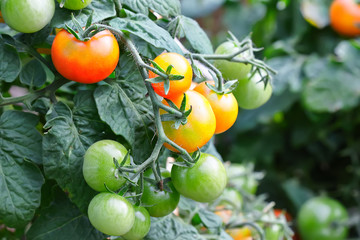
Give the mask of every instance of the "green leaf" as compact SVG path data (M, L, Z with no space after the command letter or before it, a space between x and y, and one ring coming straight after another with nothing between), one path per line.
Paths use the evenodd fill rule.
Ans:
M94 228L85 214L79 211L80 210L66 198L62 192L61 196L58 192L55 200L50 207L43 209L40 213L40 215L32 225L26 235L28 240L45 240L49 239L56 240L70 239L83 240L94 240L105 239L105 236Z
M304 64L306 58L300 55L295 56L297 57L287 56L283 56L270 59L268 63L272 68L278 71L272 80L274 93L278 95L288 89L292 92L300 92L302 89L302 84L303 86L302 80L301 71Z
M282 187L285 192L289 198L296 208L296 209L300 209L301 206L309 199L313 197L314 197L314 193L300 184L296 179L289 179L282 184Z
M42 174L36 165L33 162L41 164L41 145L42 137L35 128L38 122L38 118L32 114L21 112L11 111L7 111L0 116L0 203L0 218L7 226L14 227L20 227L24 226L33 218L35 211L40 206L41 188L44 181Z
M86 212L88 204L95 193L87 184L84 179L82 173L83 157L86 151L91 144L99 140L103 139L108 131L107 126L100 120L96 110L95 102L92 96L93 91L80 91L75 97L74 102L75 104L73 113L64 103L60 102L50 109L47 116L47 122L44 128L49 130L44 138L43 145L44 161L44 169L47 177L56 180L60 187L69 194L70 199L79 207L81 211Z
M176 36L180 38L185 37L189 42L193 49L200 53L210 54L213 53L213 48L210 40L205 32L199 25L196 21L190 18L183 16L179 16L171 22L169 26L169 31L173 32L173 36Z
M357 75L355 75L342 65L331 62L331 60L327 58L317 58L315 57L308 60L305 66L305 72L309 80L306 85L302 95L304 104L309 110L319 112L335 112L340 110L353 108L358 105L360 90L360 82Z
M123 54L120 58L120 67L121 71L117 80L109 85L108 84L100 86L96 89L94 94L97 107L101 119L109 125L114 133L123 137L129 142L132 148L132 155L136 163L142 163L150 154L152 150L154 132L149 128L153 128L153 115L151 102L147 94L147 90L140 74L136 66L130 57Z
M200 209L198 213L201 220L204 225L208 228L220 228L222 224L222 220L219 216L212 212L206 209Z
M148 235L143 239L146 240L173 239L180 240L204 240L204 239L193 226L186 224L179 218L173 215L169 215L162 218L151 218L151 227Z
M46 81L46 73L43 66L38 60L34 59L27 63L22 69L20 73L20 79L21 83L26 84L24 85L30 86L31 90L34 87L39 87L43 85Z
M3 81L8 82L12 82L16 79L20 72L21 68L21 62L18 54L16 50L13 46L10 45L5 43L3 39L0 36L0 60L1 58L0 65L0 82Z
M111 20L109 24L113 27L120 30L124 31L125 30L133 34L147 42L157 48L164 49L170 52L174 52L182 54L182 51L168 32L162 28L157 25L147 17L141 14L136 14L126 18L116 18Z
M141 13L148 16L149 10L152 10L167 18L170 16L175 16L179 15L181 11L180 2L179 0L154 0L150 1L146 0L121 0L122 4L126 5L133 10L139 13Z
M92 0L91 4L85 8L78 11L74 11L63 8L60 8L58 4L56 4L55 14L51 21L50 26L58 28L65 28L65 24L70 25L68 26L73 26L71 17L71 13L73 13L75 17L79 22L81 26L85 26L87 22L89 16L93 11L93 15L92 22L99 22L105 19L116 16L115 4L113 0Z

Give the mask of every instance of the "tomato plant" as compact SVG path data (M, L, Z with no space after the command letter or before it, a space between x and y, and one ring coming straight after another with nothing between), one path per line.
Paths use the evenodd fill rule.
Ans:
M259 182L255 177L255 176L246 165L242 164L232 164L231 167L226 168L228 180L228 184L229 186L245 192L251 194L255 194L257 190L259 183Z
M46 26L51 20L54 14L55 10L55 4L53 0L1 0L1 9L2 13L5 23L15 30L20 32L29 33L37 32Z
M98 82L103 80L107 77L114 71L119 59L119 47L115 37L110 31L106 30L99 32L93 36L87 41L81 41L75 38L75 36L65 30L61 30L56 36L52 45L51 52L52 60L57 71L64 77L69 80L89 84Z
M148 212L144 207L140 206L134 206L135 216L135 220L133 225L131 229L125 235L121 236L127 240L138 240L142 239L146 236L150 229L151 222L150 220L150 216Z
M234 80L236 79L240 81L248 78L248 74L250 73L252 65L243 63L232 62L227 60L215 60L214 64L221 72L224 78L228 80ZM241 49L237 42L231 41L226 41L218 46L215 52L217 54L233 54L240 50ZM242 53L237 55L237 57L242 58L248 58L252 57L252 53L248 51L246 51Z
M299 211L297 221L298 219L298 227L302 240L310 240L314 239L323 240L342 240L346 239L348 231L348 227L346 225L348 218L348 214L346 210L342 204L336 200L328 197L316 197L309 200L303 205Z
M141 197L141 202L145 205L147 210L152 217L162 217L167 215L174 211L178 204L180 196L176 189L174 187L172 182L168 182L167 185L171 192L165 189L159 189L159 186L156 186L151 183L146 181L144 185L144 189L143 193ZM151 179L155 179L154 175L151 168L144 173L144 176ZM171 173L164 169L161 172L161 176L165 178L169 178Z
M172 167L171 174L171 178L175 188L181 194L187 197L196 201L203 202L209 202L214 200L220 196L223 192L226 185L226 171L221 161L215 157L209 154L201 153L199 160L191 167L183 167L175 165Z
M65 0L64 7L71 10L79 10L86 7L90 4L92 0ZM61 0L56 0L60 3L63 1Z
M180 107L184 97L186 97L186 104L185 111L192 109L190 114L187 118L186 124L180 125L177 129L173 121L163 121L162 124L165 133L168 138L183 148L188 152L193 152L205 145L213 136L216 128L216 119L213 111L209 103L204 96L195 91L189 90L182 96L180 96L171 100L177 107ZM176 151L173 147L168 144L164 144L169 150ZM160 114L164 114L166 113L163 109ZM163 101L164 104L167 104L166 101Z
M192 69L190 64L184 57L179 54L170 52L170 53L166 52L161 54L154 59L154 62L158 64L165 72L169 66L173 66L172 70L171 70L170 74L175 75L181 75L185 77L180 80L170 80L170 88L168 93L166 94L163 82L159 83L152 83L152 88L153 86L155 92L159 95L166 98L172 99L181 95L190 88L193 74ZM149 70L149 78L153 78L158 77L158 75Z
M272 94L272 87L269 82L265 87L265 83L262 81L262 77L259 73L255 73L250 79L241 80L236 88L233 93L238 103L239 107L246 109L254 109L260 107L268 101Z
M205 82L202 82L193 89L198 92L204 96L208 100L215 115L216 121L216 125L215 134L218 134L224 132L230 128L235 122L238 114L238 105L236 99L232 93L222 94L218 94L206 86ZM214 82L212 80L209 84L214 86Z
M115 141L111 140L101 140L91 145L87 150L84 156L83 169L83 173L85 180L90 187L97 191L102 192L106 191L105 185L110 189L114 191L118 190L126 181L125 178L121 177L114 163L114 159L121 163L125 157L127 153L127 149L121 144ZM130 165L130 158L128 158L125 163L126 165Z
M92 200L89 205L88 212L89 219L91 223L95 228L104 233L110 235L116 236L120 236L128 232L133 226L135 219L135 214L133 206L123 197L112 193L104 193L106 192L97 194Z
M335 31L339 33L346 36L353 37L360 35L360 27L356 24L359 24L360 20L360 4L353 0L334 0L331 5L329 12L331 25Z

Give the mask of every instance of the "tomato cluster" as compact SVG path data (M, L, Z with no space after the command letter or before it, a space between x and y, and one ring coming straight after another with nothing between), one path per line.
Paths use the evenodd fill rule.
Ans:
M147 234L150 229L150 214L144 207L131 204L125 197L106 190L116 191L122 187L126 182L125 178L121 176L114 161L115 160L119 163L124 163L124 166L131 164L127 149L121 144L112 140L101 140L90 146L85 153L83 165L83 172L84 178L90 187L99 192L91 201L88 208L88 217L93 226L100 231L106 234L116 236L121 236L128 240L134 240L141 239Z

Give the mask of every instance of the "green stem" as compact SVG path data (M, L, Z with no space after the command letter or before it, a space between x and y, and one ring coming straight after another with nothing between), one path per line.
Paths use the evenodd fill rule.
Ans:
M120 0L114 0L116 12L117 13L116 16L120 17L120 13L122 9L122 5Z
M26 102L31 102L38 98L43 96L51 98L56 90L65 84L69 81L61 77L52 82L51 84L42 89L40 89L34 92L26 94L26 95L18 97L12 97L6 98L0 97L0 106L2 106L28 101Z

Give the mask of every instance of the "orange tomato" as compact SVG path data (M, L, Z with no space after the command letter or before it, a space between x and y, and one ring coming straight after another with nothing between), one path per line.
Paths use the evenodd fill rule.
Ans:
M165 52L156 57L154 60L165 72L170 65L174 66L170 73L173 75L181 75L185 77L180 80L170 80L170 87L169 92L165 95L164 82L158 83L153 83L151 84L155 92L159 95L165 98L171 99L179 96L189 89L192 81L193 74L191 66L189 62L182 55L175 53ZM149 70L149 78L153 78L158 77L158 75Z
M65 30L61 30L55 37L51 50L51 54L54 65L57 71L65 78L77 82L90 84L91 83L95 83L105 79L115 70L119 59L119 47L116 39L110 31L106 30L100 32L96 34L89 40L85 42L78 40L70 33Z
M360 35L360 4L358 4L353 0L334 0L331 5L330 10L330 20L332 28L337 32L342 35L353 37Z
M213 91L206 86L205 82L202 82L193 89L198 92L204 96L209 102L215 115L216 119L216 127L215 134L223 133L231 127L235 122L237 118L238 112L238 104L236 99L232 93L225 94L221 95ZM214 81L209 81L207 82L214 86Z
M235 240L252 240L251 234L251 230L247 227L243 227L241 228L227 229L226 232Z
M190 114L187 118L187 122L185 125L181 125L177 130L175 127L174 121L169 121L161 122L165 133L168 138L190 153L195 151L203 146L211 139L214 134L216 125L216 121L215 116L209 102L206 99L206 98L197 92L191 90L187 90L184 95L179 96L171 100L177 107L180 107L185 94L187 98L186 105L186 110L190 109L190 105L193 108ZM178 151L168 144L164 144L164 146L172 151ZM166 112L161 109L159 114L165 114ZM164 104L168 105L164 99L163 101Z

